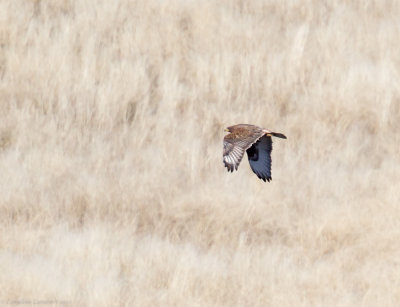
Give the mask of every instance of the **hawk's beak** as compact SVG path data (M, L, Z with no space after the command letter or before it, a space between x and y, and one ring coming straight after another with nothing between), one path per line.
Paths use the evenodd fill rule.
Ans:
M229 131L226 127L224 130L225 132L229 132Z

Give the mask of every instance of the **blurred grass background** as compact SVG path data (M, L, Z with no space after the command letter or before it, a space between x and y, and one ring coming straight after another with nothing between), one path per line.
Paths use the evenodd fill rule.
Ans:
M0 4L0 301L70 301L73 305L198 306L236 305L251 306L396 306L400 298L400 212L398 205L400 194L400 121L400 4L396 1L219 1L169 0L130 1L4 0ZM222 164L223 128L236 123L251 123L286 134L289 140L274 140L272 182L265 184L252 173L245 158L237 172L228 175Z

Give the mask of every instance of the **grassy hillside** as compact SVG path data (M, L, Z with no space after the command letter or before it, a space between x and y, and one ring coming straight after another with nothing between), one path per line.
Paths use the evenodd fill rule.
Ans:
M223 1L165 0L134 1L2 0L0 8L0 303L63 304L86 306L396 306L400 299L400 39L400 4L396 1L253 1L237 0ZM245 157L238 171L228 175L222 164L223 128L236 123L252 123L285 134L288 140L274 139L272 183L263 183L251 170Z

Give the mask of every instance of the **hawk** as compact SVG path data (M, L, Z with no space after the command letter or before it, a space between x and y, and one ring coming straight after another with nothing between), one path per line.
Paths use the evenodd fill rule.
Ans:
M285 135L252 125L246 124L233 125L224 130L230 133L225 136L223 142L223 161L229 172L233 172L233 170L237 170L246 150L251 168L256 175L265 182L272 180L271 173L271 161L272 141L271 136L287 139Z

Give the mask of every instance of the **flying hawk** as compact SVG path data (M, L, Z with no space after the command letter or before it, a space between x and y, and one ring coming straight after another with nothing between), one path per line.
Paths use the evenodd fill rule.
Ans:
M246 124L233 125L224 130L230 133L225 136L223 142L223 161L229 172L230 171L237 170L245 151L247 152L248 158L251 168L256 175L265 182L272 180L271 173L271 161L272 141L271 136L273 136L286 139L286 136L280 133L276 133L269 130L252 125Z

